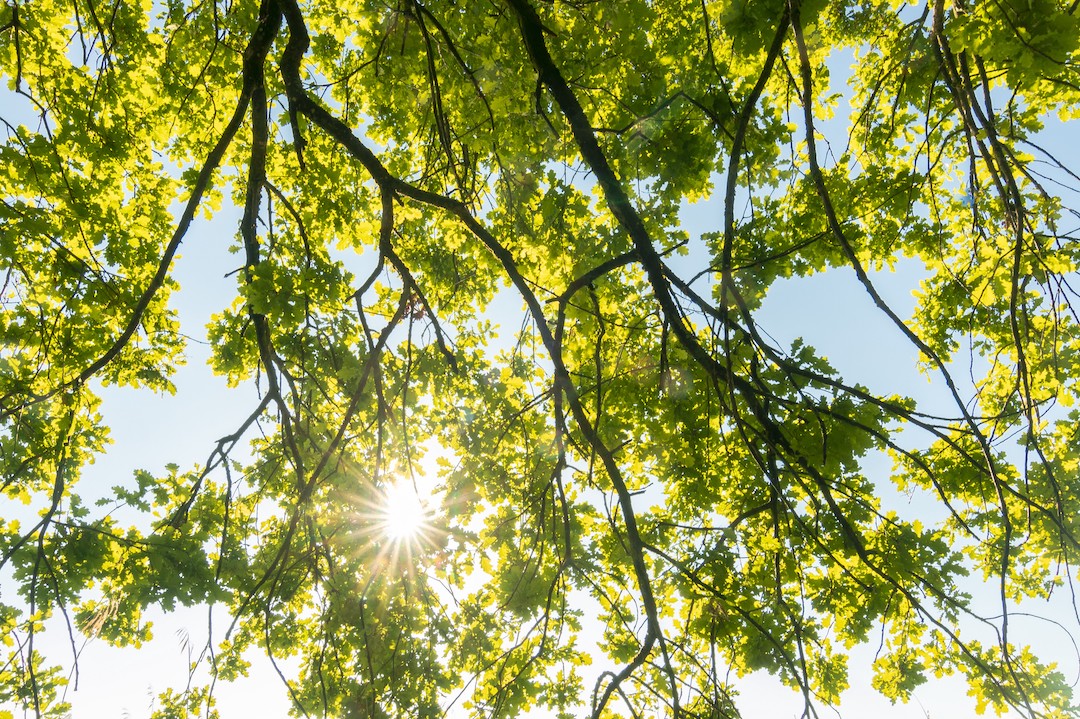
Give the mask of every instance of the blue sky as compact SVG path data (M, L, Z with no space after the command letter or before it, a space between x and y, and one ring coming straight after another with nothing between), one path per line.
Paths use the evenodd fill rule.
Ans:
M238 262L229 251L238 218L234 209L225 208L211 223L201 219L185 241L174 271L182 289L175 298L184 331L192 337L187 350L188 364L176 372L176 396L151 396L122 387L105 390L102 412L113 431L114 445L87 473L84 485L105 488L129 480L135 468L159 472L168 461L187 466L204 460L214 440L234 430L257 401L252 387L230 389L204 365L209 351L202 342L205 323L235 297L235 277L224 277ZM841 268L808 277L778 282L769 292L759 317L762 328L784 348L799 336L819 349L849 381L856 381L883 392L902 391L932 404L940 400L941 383L916 371L916 350L881 315L849 269ZM68 693L76 717L146 716L154 694L167 686L182 687L187 680L185 636L198 651L207 633L206 608L184 609L173 616L155 618L155 640L141 651L111 649L99 641L89 642L82 653L79 691ZM930 683L916 692L916 702L894 706L870 689L867 668L874 657L871 646L852 651L852 685L841 707L850 718L871 715L885 719L972 715L974 705L961 681L954 678ZM217 694L224 716L286 716L287 706L281 684L264 659L253 657L252 678L235 685L219 685ZM746 677L740 704L748 717L793 717L801 714L801 698L767 675ZM901 260L893 273L876 273L876 285L902 318L909 316L915 302L912 293L926 272L917 260ZM1073 648L1051 624L1019 616L1013 625L1061 664L1070 677L1080 670ZM889 460L881 456L868 459L867 470L891 502L914 504L930 518L941 510L925 497L906 497L889 488ZM692 235L717 227L717 203L705 202L687 207L683 225ZM493 310L507 334L520 326L521 302L507 291ZM56 658L63 660L68 651L62 631L51 634ZM1065 606L1052 606L1050 614L1067 619ZM988 586L989 611L993 612L995 588ZM216 627L224 626L227 615L217 612ZM1044 614L1048 607L1028 608Z
M235 277L226 277L240 262L230 251L238 218L235 208L226 208L211 221L199 220L185 240L174 271L182 289L175 297L184 330L191 338L187 352L188 364L177 371L175 397L159 397L118 387L105 390L102 413L112 429L114 445L87 473L82 486L106 488L129 481L136 468L158 472L170 461L185 467L204 460L216 439L233 431L257 401L252 387L230 389L204 365L208 356L203 329L213 313L221 311L235 297ZM948 411L940 380L916 371L917 351L882 317L850 270L841 268L810 277L779 282L770 290L760 315L761 327L784 348L800 336L826 356L845 378L884 392L902 391L919 399L921 408ZM197 608L156 620L156 639L142 651L112 650L99 641L88 642L81 654L79 691L68 693L76 717L146 716L153 694L168 686L183 687L187 677L184 635L196 649L207 631L206 608ZM917 702L896 708L868 690L869 675L855 670L852 689L842 707L847 717L874 715L883 719L972 714L973 703L954 679L929 685L916 692ZM235 686L218 688L219 703L225 717L258 714L270 718L286 715L285 694L266 662L253 657L253 678ZM800 714L802 702L793 691L776 689L775 680L757 675L747 678L741 705L748 717L788 717ZM1060 630L1044 621L1017 615L1014 625L1049 657L1058 657L1067 676L1074 677L1080 669L1074 648ZM918 260L900 260L896 272L874 275L879 288L901 317L908 317L915 302L912 293L925 273ZM939 509L924 497L900 495L887 487L888 459L876 456L866 466L890 502L916 503L917 511L931 515ZM683 227L694 236L721 227L719 202L703 202L686 208ZM506 292L492 313L501 318L506 334L520 325L521 302ZM1076 145L1063 127L1052 122L1045 142L1071 150L1071 166L1080 166ZM59 662L71 659L63 629L51 632L45 643ZM1023 607L1076 624L1062 601L1049 606ZM872 657L872 647L855 649L851 666L867 665ZM220 612L216 626L224 625L225 613ZM956 377L968 376L963 367Z

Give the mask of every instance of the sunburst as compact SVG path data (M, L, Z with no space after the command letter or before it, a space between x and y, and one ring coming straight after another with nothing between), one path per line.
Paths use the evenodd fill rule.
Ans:
M384 490L379 510L381 531L386 539L394 543L417 544L430 529L431 512L412 481L403 478L398 480Z
M417 463L412 470L389 469L373 480L358 480L352 491L342 493L331 506L343 513L333 519L327 518L331 524L345 530L336 535L335 543L342 552L365 563L370 576L396 577L413 576L438 560L448 536L443 506L444 494L438 483L436 467L433 462Z

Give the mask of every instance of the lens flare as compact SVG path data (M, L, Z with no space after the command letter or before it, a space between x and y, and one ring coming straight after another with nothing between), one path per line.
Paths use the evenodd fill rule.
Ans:
M414 484L407 480L400 480L385 490L381 512L382 516L383 532L387 538L396 542L405 542L417 539L424 531L428 523L429 513Z
M444 494L437 480L437 466L417 462L415 466L403 471L393 466L375 478L364 478L359 470L355 486L342 494L332 507L341 510L340 521L327 517L328 523L341 529L327 533L344 556L363 562L365 575L382 579L415 578L439 561L449 537L443 512Z

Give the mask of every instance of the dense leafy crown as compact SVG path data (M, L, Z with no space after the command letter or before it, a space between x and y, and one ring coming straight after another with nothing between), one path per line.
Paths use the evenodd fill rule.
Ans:
M147 638L146 608L205 604L222 616L201 669L210 680L240 678L253 651L278 659L295 714L333 717L516 716L530 709L562 716L719 717L738 713L738 677L763 668L803 694L809 714L836 701L848 682L847 651L873 640L873 686L901 701L930 675L965 675L978 706L1048 717L1074 712L1064 677L1038 661L1008 622L1018 603L1068 591L1080 552L1077 385L1075 190L1080 181L1043 139L1045 122L1068 122L1080 112L1079 4L1068 0L937 0L927 3L796 0L316 0L208 1L6 0L0 9L0 116L0 474L6 506L0 526L0 700L48 717L63 714L64 656L43 656L34 640L55 617L98 641L135 646ZM246 420L218 442L204 464L141 472L111 490L78 479L110 441L98 398L119 385L166 393L186 349L174 306L184 292L171 273L195 217L235 207L233 264L204 270L234 279L236 295L207 328L213 372L258 389ZM866 387L845 379L810 345L778 346L759 310L768 288L786 278L853 271L887 327L904 339L948 402L930 415L901 387ZM438 476L429 525L409 540L379 531L378 499L399 475ZM893 310L878 289L880 271L901 257L926 267L913 315ZM214 714L210 686L165 694L159 716ZM679 224L688 200L715 198L711 231L689 235ZM493 307L510 305L521 328L493 324ZM970 588L995 598L976 609Z

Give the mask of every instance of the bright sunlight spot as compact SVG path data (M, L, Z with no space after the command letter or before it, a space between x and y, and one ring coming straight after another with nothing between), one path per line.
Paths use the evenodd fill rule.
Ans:
M425 528L428 518L428 512L413 483L406 479L401 479L386 490L382 512L384 516L384 533L390 539L396 541L405 541L417 538Z

